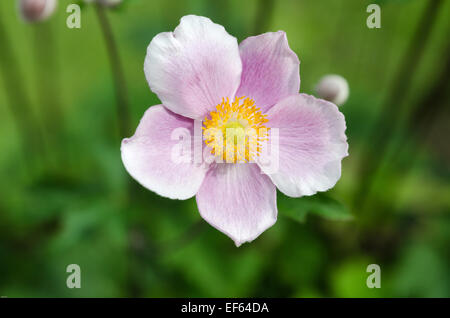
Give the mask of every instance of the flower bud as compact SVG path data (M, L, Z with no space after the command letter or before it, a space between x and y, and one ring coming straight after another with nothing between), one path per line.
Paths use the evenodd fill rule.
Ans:
M18 5L20 14L26 22L36 22L45 20L52 15L55 10L57 4L57 0L19 0Z
M114 7L118 5L123 1L121 0L98 0L100 4L101 4L108 7Z
M349 94L349 87L346 79L339 75L330 74L332 75L327 75L321 78L321 79L316 87L316 91L319 97L323 99L327 100L337 105L341 105L346 102Z

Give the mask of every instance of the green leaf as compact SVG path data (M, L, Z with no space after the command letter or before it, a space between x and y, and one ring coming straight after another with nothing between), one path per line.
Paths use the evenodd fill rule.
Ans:
M315 214L330 220L337 221L347 221L353 219L353 216L347 207L340 202L323 193L312 196L303 197L295 199L279 194L278 201L279 213L300 222L305 222L306 218L308 214Z

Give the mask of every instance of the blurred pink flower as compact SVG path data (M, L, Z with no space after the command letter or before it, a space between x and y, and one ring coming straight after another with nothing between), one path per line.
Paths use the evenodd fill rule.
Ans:
M19 0L18 5L19 11L23 19L28 22L33 22L44 21L53 14L57 5L57 0Z
M144 67L145 74L151 90L158 96L163 104L151 107L146 111L133 137L122 140L121 150L123 163L130 175L145 187L162 196L174 199L188 199L195 195L200 214L207 222L233 239L237 246L253 240L277 221L276 188L288 196L295 197L314 194L318 191L326 191L335 185L341 174L341 161L347 154L348 146L345 133L345 118L333 103L300 93L299 60L294 52L290 49L284 32L271 32L247 38L238 46L237 40L226 32L223 27L204 17L190 15L182 18L178 27L172 32L161 33L154 37L148 47ZM192 153L190 162L174 162L171 158L173 147L180 141L171 139L173 130L182 127L194 135L194 120L202 120L204 128L216 128L221 131L228 127L249 128L259 128L278 129L279 165L277 171L270 171L263 165L252 161L259 153L240 152L243 163L236 160L199 164L195 162ZM226 154L214 150L215 139L205 135L203 147L221 159ZM234 140L231 153L238 154L240 149ZM244 100L235 96L247 96ZM257 140L258 148L262 146Z

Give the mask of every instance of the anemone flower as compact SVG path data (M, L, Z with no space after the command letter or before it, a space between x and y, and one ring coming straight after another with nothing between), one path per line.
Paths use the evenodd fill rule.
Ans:
M345 118L333 103L300 93L299 59L289 46L285 32L271 32L247 38L240 44L221 26L204 17L191 15L183 17L174 31L157 34L149 44L144 64L144 71L150 88L163 103L150 107L145 113L132 137L124 139L121 146L122 161L129 174L143 186L162 196L174 199L187 199L195 196L200 215L211 225L231 238L237 246L253 240L277 221L276 189L291 197L310 195L332 188L341 176L341 160L347 155L348 146L345 133ZM195 151L188 151L189 160L174 160L173 153L180 141L173 134L178 128L187 131L190 139L199 140L195 129L199 122L202 127L200 141L203 151L218 160L195 160ZM249 151L244 145L249 139L232 138L230 142L226 136L229 128L254 129L257 137L251 139L257 151ZM276 139L277 169L270 169L262 161L268 142ZM221 151L217 146L220 141L217 136L206 134L211 128L223 133L225 150Z

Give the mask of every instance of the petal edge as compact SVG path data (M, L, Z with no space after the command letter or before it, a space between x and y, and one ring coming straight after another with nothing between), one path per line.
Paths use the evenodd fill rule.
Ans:
M252 241L275 223L277 218L276 195L276 190L275 186L266 175L262 174L256 164L238 163L236 164L219 164L211 168L206 177L196 197L198 208L201 216L212 226L228 236L233 240L238 247L243 243Z
M277 171L269 172L264 165L260 165L262 171L266 172L280 191L291 197L299 197L305 195L312 195L320 191L327 191L335 185L341 176L341 160L348 155L348 145L345 133L346 127L344 115L338 110L337 106L327 101L304 94L298 94L284 99L271 108L268 113L269 121L266 126L279 129L279 145L278 158L279 166Z
M180 23L173 32L164 32L155 36L149 44L144 64L144 71L151 90L158 95L165 107L178 114L195 119L201 119L225 97L232 99L239 85L242 68L242 64L239 53L237 39L228 34L223 26L214 23L208 18L192 15L181 17Z
M171 112L161 105L157 105L151 107L146 111L137 128L135 133L132 137L123 139L121 146L121 153L122 161L128 173L144 187L162 196L174 199L188 199L196 194L202 183L207 170L206 166L194 163L192 158L189 162L185 161L175 162L172 157L172 152L176 144L180 144L180 140L173 140L172 133L175 129L179 128L186 132L186 136L193 136L193 120L183 117ZM192 150L189 154L186 147L186 153L192 157Z
M289 46L286 34L282 31L270 32L259 35L246 38L239 46L242 63L242 68L241 83L236 95L239 96L246 96L253 99L256 105L264 112L280 100L286 97L294 94L298 94L300 88L299 59Z

